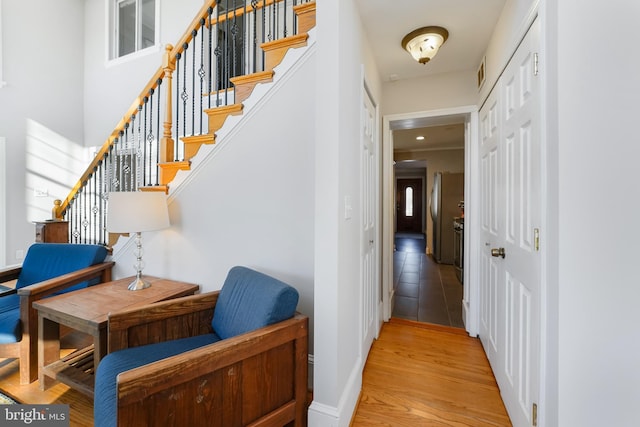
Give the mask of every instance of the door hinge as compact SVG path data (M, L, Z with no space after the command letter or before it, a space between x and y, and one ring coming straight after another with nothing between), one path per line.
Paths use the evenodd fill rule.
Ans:
M537 411L538 413L537 404L535 403L533 403L532 410L532 424L534 427L537 426Z
M536 228L534 230L534 243L535 251L539 251L540 243L540 235L539 230L540 229Z
M534 53L534 58L533 56L534 62L533 60L534 68L534 76L537 76L539 71L538 64L539 59L538 58L538 53Z

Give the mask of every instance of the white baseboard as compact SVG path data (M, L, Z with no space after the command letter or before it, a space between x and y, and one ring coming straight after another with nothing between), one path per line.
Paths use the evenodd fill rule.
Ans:
M340 400L337 407L317 402L315 398L308 411L308 427L348 427L350 423L358 402L362 385L362 373L364 366L361 358L358 358L346 384Z

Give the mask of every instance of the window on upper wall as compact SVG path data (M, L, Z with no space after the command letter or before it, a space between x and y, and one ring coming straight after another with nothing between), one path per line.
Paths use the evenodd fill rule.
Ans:
M112 5L111 12L111 49L110 59L116 59L142 50L156 45L157 37L157 23L156 0L110 0Z

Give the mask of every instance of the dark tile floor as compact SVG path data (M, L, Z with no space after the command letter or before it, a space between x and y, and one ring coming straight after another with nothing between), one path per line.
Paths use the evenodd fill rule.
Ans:
M396 249L394 253L394 278L395 300L392 316L405 319L463 328L462 311L463 288L455 273L453 265L438 264L430 256L425 254L425 241L423 235L397 234L395 239Z

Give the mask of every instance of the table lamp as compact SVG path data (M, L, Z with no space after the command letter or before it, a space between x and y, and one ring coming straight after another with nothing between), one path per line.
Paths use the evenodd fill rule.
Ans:
M149 287L150 283L143 280L142 275L144 264L142 257L143 253L141 236L141 232L152 231L170 227L166 194L162 192L151 192L135 191L133 192L109 192L107 220L107 231L114 233L135 233L136 248L134 253L136 260L134 267L136 271L136 279L128 286L128 290L139 290Z

